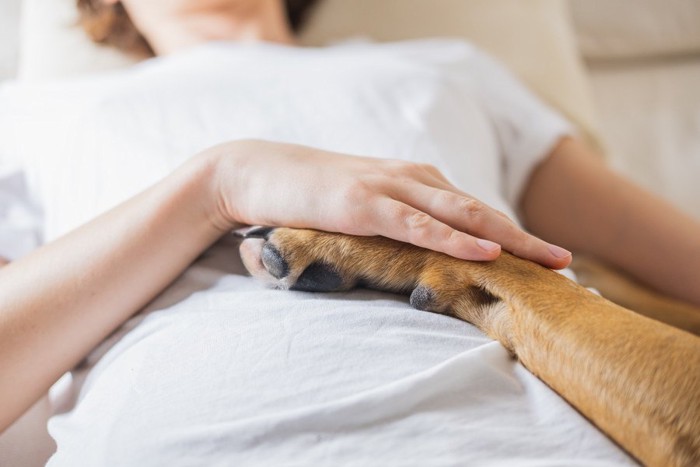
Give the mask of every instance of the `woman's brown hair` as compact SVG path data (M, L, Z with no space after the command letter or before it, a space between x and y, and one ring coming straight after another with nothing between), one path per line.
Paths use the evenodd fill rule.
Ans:
M152 48L133 24L122 4L107 5L101 0L77 0L77 5L80 15L80 23L90 38L95 42L113 46L128 53L143 55L154 55ZM299 32L310 10L318 0L285 0L286 12L290 25L294 32Z

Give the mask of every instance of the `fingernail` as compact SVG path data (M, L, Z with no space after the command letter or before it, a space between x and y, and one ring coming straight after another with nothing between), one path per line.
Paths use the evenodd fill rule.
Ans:
M561 259L564 258L571 256L572 254L571 252L565 249L555 245L549 244L548 243L548 248L551 254L557 258Z
M487 240L481 239L477 239L476 242L482 249L488 252L493 252L500 249L500 245L496 243Z

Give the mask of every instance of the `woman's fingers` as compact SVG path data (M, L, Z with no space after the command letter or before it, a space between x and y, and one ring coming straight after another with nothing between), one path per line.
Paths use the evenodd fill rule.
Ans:
M435 166L395 160L382 160L332 153L293 145L248 141L216 148L227 163L216 165L221 178L216 184L221 192L221 225L242 223L307 227L359 235L383 235L468 260L491 260L498 257L501 247L519 256L553 268L562 268L569 264L571 255L524 232L504 215L457 190ZM269 160L274 157L275 170L271 172ZM277 173L290 174L281 181Z
M534 261L548 267L558 269L568 266L571 260L571 253L525 232L521 229L505 215L476 199L455 191L436 188L417 183L415 184L401 184L396 195L397 199L429 215L438 221L453 228L470 234L478 238L488 239L499 244L506 250L517 256Z
M496 259L499 255L501 250L499 245L488 240L480 239L451 227L420 210L391 198L381 196L373 208L379 215L371 221L371 228L379 234L390 238L448 254L448 255L462 259L478 261L486 261Z

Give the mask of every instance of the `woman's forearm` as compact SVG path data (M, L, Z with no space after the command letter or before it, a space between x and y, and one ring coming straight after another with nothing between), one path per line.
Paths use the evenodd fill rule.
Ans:
M522 208L527 227L535 234L548 241L556 242L570 249L597 257L617 267L656 289L686 301L700 305L700 290L697 286L697 272L700 267L700 224L671 205L609 170L601 159L575 140L567 139L558 146L546 161L535 170L523 198Z
M223 224L216 218L214 197L211 180L215 164L210 157L197 157L151 188L94 220L28 256L0 269L0 432L44 393L57 378L76 364L96 345L117 327L151 300L183 271L199 254L221 236Z

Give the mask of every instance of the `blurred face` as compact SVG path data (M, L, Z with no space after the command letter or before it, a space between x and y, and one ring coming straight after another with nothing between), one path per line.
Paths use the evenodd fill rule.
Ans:
M287 19L284 0L101 0L110 4L121 3L126 10L133 24L146 39L157 54L166 54L190 46L213 40L238 40L257 41L261 40L290 44L294 42L294 37Z
M158 11L177 13L190 13L206 11L216 12L233 11L237 10L244 11L253 9L261 3L265 3L265 0L121 0L121 2L127 9L134 10L149 11L153 12ZM108 2L116 3L120 0L105 0Z
M138 27L158 19L166 19L190 17L194 15L217 15L246 19L271 3L277 4L282 0L103 0L109 4L122 3L134 23Z

